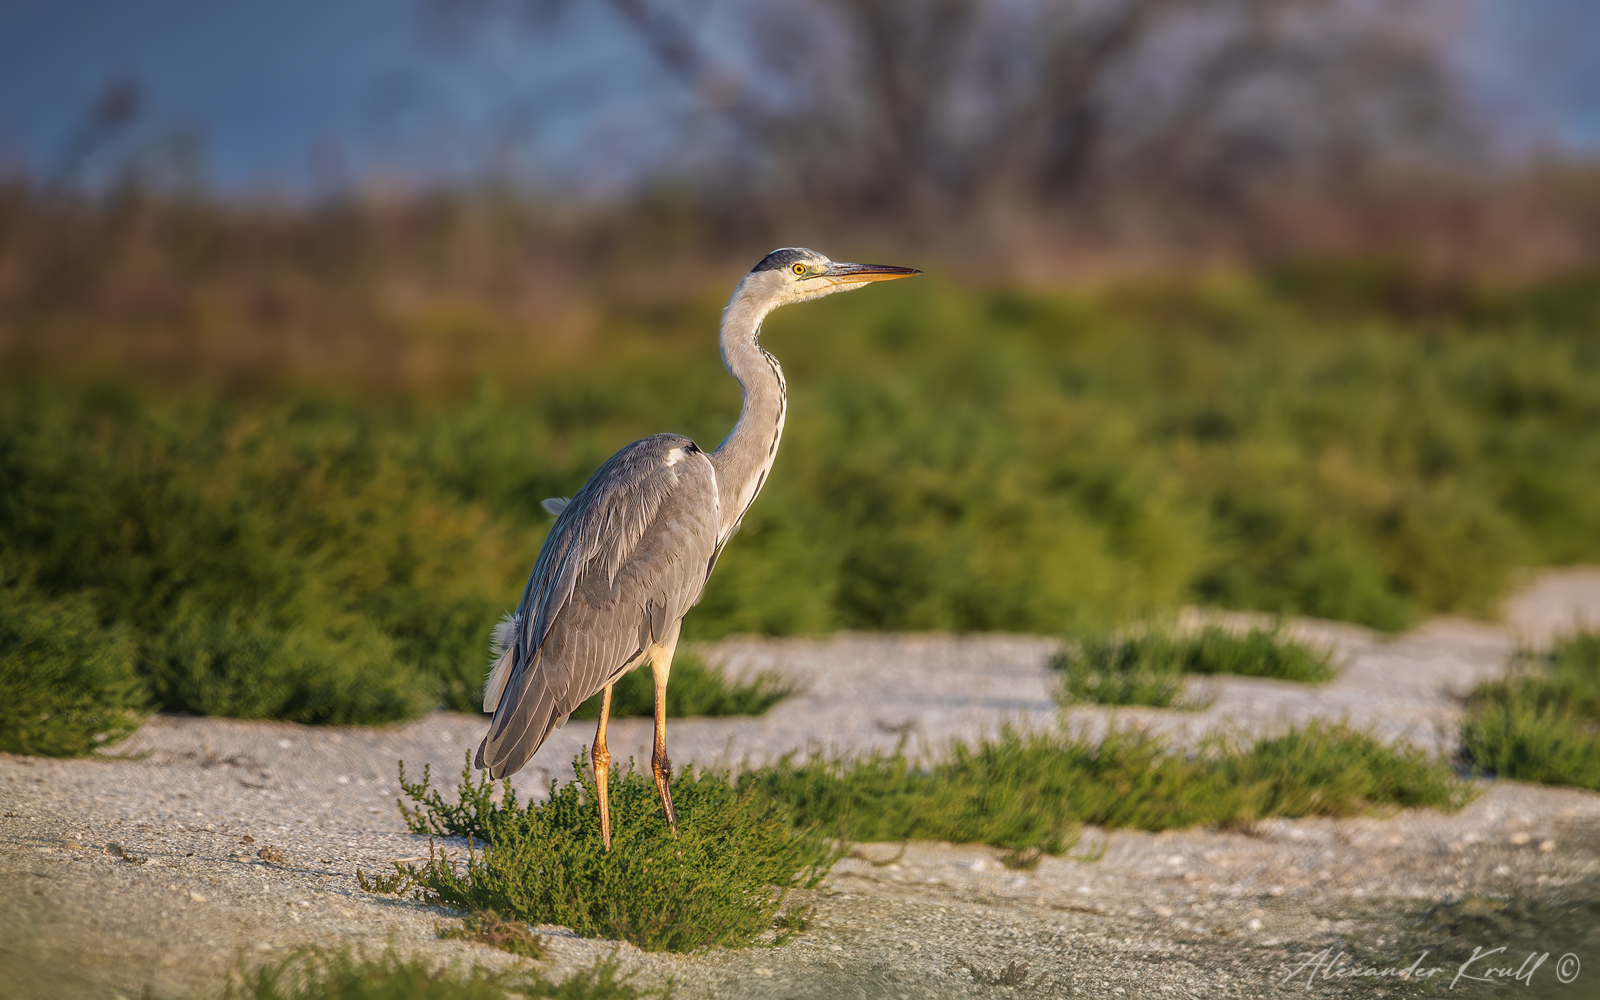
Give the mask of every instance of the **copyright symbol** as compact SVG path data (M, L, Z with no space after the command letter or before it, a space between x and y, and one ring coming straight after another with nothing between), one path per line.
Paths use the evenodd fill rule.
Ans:
M1569 984L1577 978L1581 969L1580 959L1575 954L1567 953L1559 959L1555 970L1558 980L1564 984Z

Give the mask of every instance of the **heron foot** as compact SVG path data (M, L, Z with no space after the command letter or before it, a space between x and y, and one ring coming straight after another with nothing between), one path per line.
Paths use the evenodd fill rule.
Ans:
M678 835L675 812L669 785L672 769L670 760L663 751L659 751L652 757L652 770L668 823L674 840Z

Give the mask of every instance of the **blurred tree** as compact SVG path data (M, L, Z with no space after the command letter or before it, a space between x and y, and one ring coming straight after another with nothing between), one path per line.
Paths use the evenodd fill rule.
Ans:
M56 190L64 190L78 183L90 162L142 114L144 102L142 86L136 78L113 79L106 83L88 107L58 152L54 165L49 175L49 185Z
M1011 232L1046 207L1103 205L1116 192L1212 209L1235 210L1252 187L1266 180L1339 183L1398 164L1459 163L1477 148L1473 130L1441 53L1451 22L1438 4L1393 5L1351 0L823 0L805 6L764 1L715 11L697 0L609 0L612 8L656 62L688 90L701 113L728 126L723 169L713 177L718 200L726 200L731 180L778 225L824 220L889 225L904 234ZM569 6L565 0L520 0L514 10L546 36ZM480 18L497 9L494 0L429 0L446 19Z

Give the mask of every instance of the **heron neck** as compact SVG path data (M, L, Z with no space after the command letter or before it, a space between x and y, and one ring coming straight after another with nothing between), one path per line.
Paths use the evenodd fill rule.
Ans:
M783 430L786 407L786 389L782 371L776 359L762 349L758 340L760 325L770 308L741 294L742 286L724 312L720 341L725 366L743 387L743 406L737 423L719 447L709 457L716 471L722 524L718 540L724 540L731 534L764 483L771 468Z

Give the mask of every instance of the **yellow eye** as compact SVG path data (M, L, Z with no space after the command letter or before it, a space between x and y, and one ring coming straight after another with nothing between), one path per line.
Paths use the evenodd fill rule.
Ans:
M806 269L805 264L795 263L792 268L793 272L798 276L806 274Z

